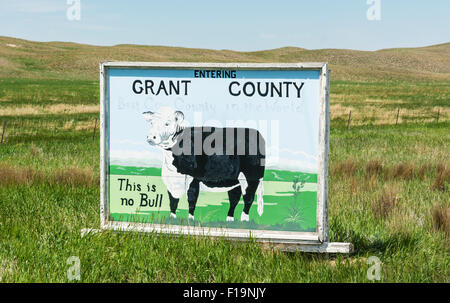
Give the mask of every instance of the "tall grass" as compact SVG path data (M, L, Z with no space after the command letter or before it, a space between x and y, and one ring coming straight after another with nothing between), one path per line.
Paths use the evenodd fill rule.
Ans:
M441 191L445 191L448 190L447 184L445 183L450 183L450 167L442 163L439 163L436 168L436 176L432 186L433 189Z
M30 185L46 183L75 186L91 186L99 184L98 177L98 173L93 173L92 169L88 168L72 167L67 167L61 168L47 172L40 171L29 167L13 167L7 164L0 164L0 186L13 185L19 185L26 184Z
M433 226L436 231L443 231L447 234L449 234L450 230L450 208L447 204L447 206L443 205L435 205L432 209L432 218Z
M379 198L373 201L372 205L372 210L374 214L375 218L379 219L382 218L386 218L393 211L397 204L398 196L398 190L395 185L390 185L385 187L382 192Z

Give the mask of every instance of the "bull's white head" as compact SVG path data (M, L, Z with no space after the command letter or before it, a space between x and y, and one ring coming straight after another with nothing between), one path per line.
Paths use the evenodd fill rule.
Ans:
M176 143L174 135L178 133L182 127L182 123L184 119L184 114L180 111L176 111L169 107L161 107L155 112L148 111L143 113L144 118L151 123L152 126L149 133L147 137L147 142L151 145L160 147L166 149L172 147Z

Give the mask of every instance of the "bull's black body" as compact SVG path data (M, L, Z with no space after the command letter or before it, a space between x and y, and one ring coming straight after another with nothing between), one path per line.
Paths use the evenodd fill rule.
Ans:
M264 177L265 161L265 140L257 130L246 128L220 128L198 127L186 127L176 135L176 143L171 149L174 158L173 163L179 173L194 177L187 192L190 214L194 215L195 206L198 198L200 182L209 187L231 187L239 184L238 178L240 173L243 173L248 184L244 197L244 213L248 216L259 182ZM233 217L235 208L239 201L242 194L241 186L237 186L228 191L230 206L228 216ZM179 199L174 198L169 191L171 213L175 213Z

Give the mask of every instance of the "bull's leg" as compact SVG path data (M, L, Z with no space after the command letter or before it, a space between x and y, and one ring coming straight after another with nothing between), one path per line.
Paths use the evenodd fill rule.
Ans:
M170 202L170 208L171 212L170 217L172 218L176 218L176 211L178 206L179 198L174 198L170 192L168 191L169 198Z
M240 185L228 191L228 195L230 204L230 206L227 217L226 221L234 221L234 214L235 208L237 205L239 201L242 194L241 186Z
M196 179L194 179L190 184L187 194L188 201L189 205L189 219L195 220L194 219L194 213L199 194L199 181Z
M244 208L241 217L241 221L249 221L249 212L252 204L254 200L255 195L259 182L259 180L248 180L248 187L247 187L245 195L243 196L244 202Z

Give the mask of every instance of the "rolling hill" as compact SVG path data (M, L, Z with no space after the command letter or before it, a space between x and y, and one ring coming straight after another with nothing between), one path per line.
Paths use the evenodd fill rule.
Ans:
M113 61L222 62L329 62L332 73L333 80L362 81L385 81L389 80L420 81L450 81L450 43L418 48L406 48L386 49L375 51L362 51L342 49L325 49L311 50L293 47L286 47L269 50L250 52L240 52L229 50L215 50L158 46L126 45L104 46L97 46L64 42L36 42L13 38L0 36L0 77L7 78L84 79L94 80L98 78L98 63L106 60Z

